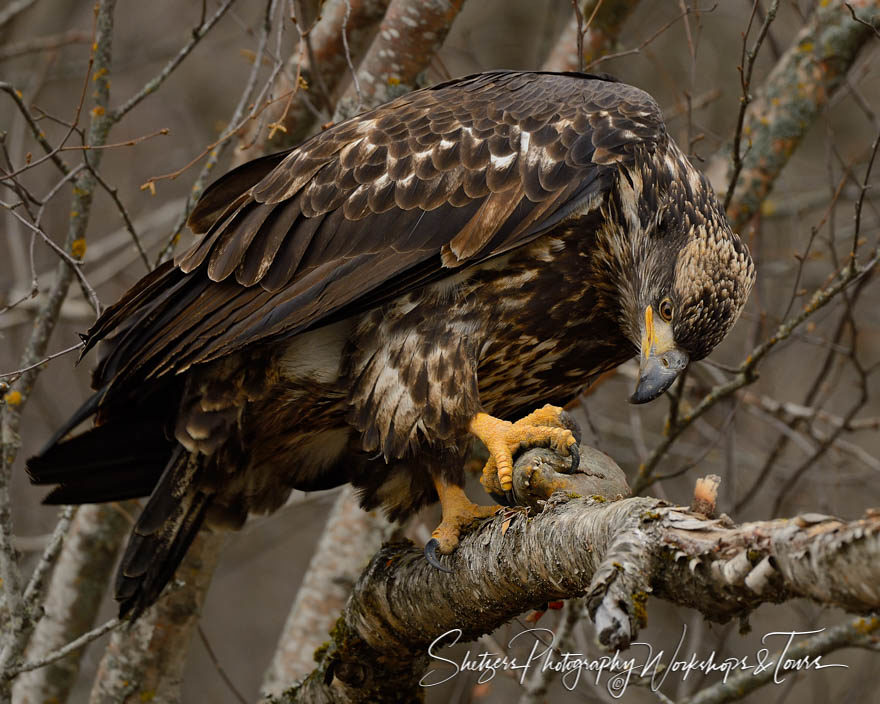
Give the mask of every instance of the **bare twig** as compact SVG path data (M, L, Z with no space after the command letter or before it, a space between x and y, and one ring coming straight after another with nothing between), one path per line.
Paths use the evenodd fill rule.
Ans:
M78 255L76 251L69 253L58 245L39 227L17 213L11 204L0 202L0 206L6 209L24 225L34 233L40 236L44 243L58 255L69 267L79 280L91 303L96 315L100 314L101 305L96 293L80 269L82 263L77 257L82 256L84 249Z
M354 81L337 103L333 121L338 121L354 114L360 103L363 108L374 107L412 89L415 85L417 76L427 67L433 55L442 44L465 0L391 0L376 36L357 70L360 98L356 95Z
M122 623L117 618L113 618L96 628L86 633L62 647L36 660L12 667L0 674L3 679L9 679L19 674L44 667L61 659L90 643L105 634L115 629Z
M588 72L608 60L622 58L627 56L640 54L643 50L674 25L688 15L691 11L689 7L684 11L663 25L649 36L637 46L631 49L606 54L596 58L589 62L583 69ZM711 12L715 10L716 5L702 11L705 12Z
M853 21L840 0L833 0L817 5L807 24L802 28L754 97L745 117L742 133L749 135L751 147L742 158L742 166L735 185L736 197L731 199L727 211L734 228L742 227L758 209L771 190L778 175L829 98L844 81L847 72L864 46L873 35L864 25ZM798 115L796 122L786 121L785 115Z
M77 350L81 349L85 343L81 342L77 344L55 353L48 355L44 358L24 368L9 372L0 373L0 379L7 379L16 380L23 374L29 371L35 370L50 361L61 356L68 354Z
M93 176L101 187L108 193L122 216L125 226L148 273L152 269L147 255L140 238L136 231L128 213L121 201L118 194L118 189L110 186L103 178L98 171L91 166L86 158L86 164Z
M144 85L139 91L120 106L113 110L109 117L112 122L117 122L147 97L155 92L193 50L216 23L223 17L236 0L224 0L211 17L206 20L202 19L201 23L191 31L192 38L180 50L163 68L158 74Z
M874 34L878 38L880 38L880 30L875 23L869 22L857 16L855 10L851 4L847 2L844 3L851 15L853 20L868 27Z
M160 178L174 178L199 160L210 150L210 156L206 161L190 191L185 208L172 229L172 233L165 245L159 253L156 260L157 265L170 257L179 240L189 214L213 175L213 171L229 142L229 138L240 128L247 109L251 102L257 83L260 67L267 44L271 27L271 20L276 4L275 0L269 0L263 25L259 38L257 54L248 80L228 125L218 140L183 168L174 173L151 179L148 184ZM271 86L276 71L280 69L279 64L266 84L266 91ZM258 97L256 103L261 102Z
M215 669L229 690L240 704L248 704L247 700L239 690L219 661L201 625L197 625L197 632L202 643Z
M753 7L745 33L743 35L741 61L739 68L741 89L740 106L731 150L733 167L724 201L724 209L730 206L734 195L736 183L743 166L741 147L743 131L747 109L752 100L751 89L752 74L758 53L778 10L779 0L774 0L765 16L755 41L750 49L746 50L748 37L760 0L754 0Z
M349 68L357 98L356 113L363 109L363 98L360 86L360 82L352 60L351 52L348 41L348 33L347 29L351 14L351 5L350 0L344 0L345 4L345 12L342 23L341 32L346 62ZM310 54L310 60L314 67L314 60ZM321 76L320 70L317 70L316 75Z
M860 647L876 640L876 632L880 625L880 618L858 618L826 630L817 631L816 635L788 646L784 651L770 655L770 662L779 662L782 657L795 661L813 660L817 657L848 647ZM750 693L772 681L777 669L768 667L760 672L750 670L739 672L714 685L705 688L693 695L681 700L677 704L721 704L742 699Z
M585 33L581 33L583 15L579 4L573 3L577 9L558 37L544 63L543 70L560 71L583 70L584 64L589 64L609 52L617 45L618 39L625 23L639 4L639 0L606 0L596 9L594 0L595 17L589 22L589 28ZM590 7L585 2L584 7Z
M0 90L11 96L19 111L24 117L33 135L46 152L48 156L56 165L63 174L69 173L70 168L63 160L58 157L57 150L52 147L46 139L43 133L26 107L23 102L19 91L10 84L5 82L0 82ZM8 179L13 177L22 171L31 166L30 162L26 167L17 171L3 174L3 178Z
M57 35L27 39L0 47L0 61L32 53L49 50L53 50L73 43L86 43L90 41L92 34L79 30L70 30Z
M23 373L4 396L6 403L0 410L0 553L0 575L4 580L4 590L10 611L10 623L0 657L0 671L8 671L24 651L36 622L35 615L27 611L20 570L11 543L12 527L8 487L13 463L20 445L18 433L22 410L32 391L39 369L34 368ZM94 82L95 101L100 110L93 111L89 134L89 143L97 145L105 144L111 124L106 118L106 109L109 99L109 76L113 20L115 0L104 0L96 6L96 28L92 59L97 72ZM19 366L28 367L45 357L48 342L59 316L62 303L75 276L75 268L65 261L58 264L55 283L36 318L30 338ZM94 181L86 170L77 174L67 235L62 249L67 253L84 252L86 228L90 212ZM0 683L0 701L9 700L10 688L8 680ZM75 125L82 107L82 98L76 110Z

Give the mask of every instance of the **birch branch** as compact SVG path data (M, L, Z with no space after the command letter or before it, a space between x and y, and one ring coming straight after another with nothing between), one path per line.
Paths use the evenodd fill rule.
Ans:
M584 596L601 645L611 650L627 647L646 623L648 594L699 611L709 620L720 622L747 615L761 604L801 598L863 614L880 607L880 512L849 522L815 514L734 526L727 518L711 519L657 499L634 497L611 502L599 495L584 498L556 491L535 516L522 509L505 511L471 531L448 559L451 575L429 567L420 551L408 543L387 544L377 554L359 580L316 670L281 697L280 702L397 702L418 700L430 644L448 632L460 633L459 643L475 639L523 612L550 601ZM536 452L544 452L540 460L564 470L564 460L544 451L535 450L525 453L516 463L515 473L527 472ZM577 475L565 475L565 481L583 480ZM587 475L592 482L609 480Z
M376 36L356 73L357 80L351 84L337 103L334 122L356 114L366 107L379 105L412 90L416 85L418 76L427 66L431 58L441 46L465 0L392 0Z
M551 52L545 61L543 69L551 71L577 71L581 65L588 65L612 51L616 45L624 24L639 4L639 0L605 0L598 9L589 27L585 29L582 45L582 64L578 56L578 18L573 14L557 39ZM596 5L596 0L583 3L582 13L583 17L590 17Z
M368 560L390 535L391 525L379 516L367 513L360 509L355 491L348 485L336 500L281 634L270 666L264 676L262 691L268 695L278 695L293 681L306 675L315 667L314 653L323 643L347 601L353 585Z
M343 26L352 59L355 66L373 39L388 6L388 0L331 0L323 7L320 19L309 31L312 47L312 55L303 55L299 67L300 75L305 82L306 90L298 93L282 119L283 130L279 130L274 138L267 140L273 149L282 149L294 146L305 139L314 128L318 114L317 101L311 97L314 89L321 85L332 95L340 88L348 74L348 69L343 37ZM297 50L291 60L290 72L296 73L297 68L294 64L300 54ZM326 119L331 117L327 112Z
M122 541L131 525L127 515L136 509L136 502L130 501L119 504L86 505L79 508L67 536L50 583L44 605L45 614L36 627L27 651L28 661L37 661L45 654L59 649L93 627ZM74 685L85 649L79 649L45 667L24 673L17 678L13 687L13 700L22 704L38 704L51 701L66 702Z
M196 630L204 598L218 562L224 539L223 535L202 531L196 538L176 572L173 584L153 606L135 622L114 631L98 669L89 700L90 704L134 704L147 701L160 701L166 704L173 704L180 701L180 687L192 638Z
M22 410L30 395L40 370L32 369L19 377L4 397L6 403L0 411L0 575L3 579L12 622L0 656L0 671L6 670L20 658L32 634L38 615L28 610L23 602L22 580L16 554L11 545L12 526L8 486L14 461L20 446L19 430ZM95 103L88 135L88 145L99 146L105 145L112 123L106 115L109 96L114 0L105 0L96 6L96 33L93 51L95 74L90 82L94 84ZM45 357L48 343L60 315L61 306L75 277L74 267L62 260L56 267L56 280L44 305L39 311L19 367L24 368ZM96 180L89 171L83 170L76 176L67 233L62 249L80 260L85 252L86 244L85 238ZM5 680L0 683L0 702L8 701L11 695L9 682ZM96 169L99 165L103 152L98 148L89 158Z
M874 36L869 26L854 20L844 2L834 0L816 5L816 10L780 59L756 94L746 114L742 131L747 145L742 156L742 168L733 187L735 193L728 209L728 215L734 228L740 228L756 213L771 190L779 174L834 92L844 83L848 71L855 61L860 51ZM849 3L864 17L880 22L880 2L876 0ZM726 151L715 159L728 160Z

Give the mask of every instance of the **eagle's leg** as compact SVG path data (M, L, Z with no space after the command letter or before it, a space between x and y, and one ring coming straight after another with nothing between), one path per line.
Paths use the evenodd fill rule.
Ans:
M451 571L440 564L436 556L437 549L444 554L449 554L458 546L461 529L475 520L492 516L500 507L498 505L486 506L478 505L471 502L466 495L462 487L455 484L447 483L442 479L435 477L433 481L441 503L442 521L432 533L432 537L425 546L425 554L429 563L436 568L447 572Z
M571 430L565 426L560 417L564 409L548 404L513 423L495 418L484 413L477 413L470 422L469 430L486 445L490 456L483 469L483 476L481 483L488 489L494 483L492 480L496 474L502 489L506 492L512 491L513 454L522 446L545 446L572 457L572 471L576 470L578 462L577 441Z

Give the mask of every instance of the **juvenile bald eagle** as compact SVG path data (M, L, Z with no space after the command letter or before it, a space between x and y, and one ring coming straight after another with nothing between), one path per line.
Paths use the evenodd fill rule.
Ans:
M631 401L645 403L665 391L689 361L705 357L735 322L753 284L754 270L747 248L730 229L711 188L667 134L658 106L647 93L604 76L491 71L420 90L334 126L290 151L257 159L225 175L206 191L188 221L198 239L191 249L143 278L88 330L86 351L101 343L92 396L28 466L33 482L57 484L46 502L64 504L149 497L122 558L115 589L121 612L139 613L156 599L202 525L239 528L250 513L277 510L292 489L317 490L352 482L366 508L381 506L396 520L439 498L444 515L428 550L453 551L462 526L494 509L474 505L463 495L463 464L474 436L485 443L502 488L511 488L512 454L521 443L551 444L565 454L576 442L550 405L515 423L509 422L538 405L568 401L593 377L639 354L641 376ZM94 415L93 429L68 437L76 425Z

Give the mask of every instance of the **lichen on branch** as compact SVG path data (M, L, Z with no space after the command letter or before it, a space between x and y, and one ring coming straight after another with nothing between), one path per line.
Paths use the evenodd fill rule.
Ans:
M609 649L626 648L645 624L648 613L645 604L648 594L701 612L708 619L720 622L747 615L760 605L799 597L865 614L880 606L880 548L880 513L871 513L852 523L816 514L736 526L725 515L715 520L654 498L606 499L599 483L596 494L588 497L556 490L536 513L522 507L506 509L471 530L448 560L451 575L428 566L420 550L409 543L388 543L378 552L360 578L328 644L318 654L318 665L311 675L282 696L280 702L417 702L431 642L448 631L460 631L460 642L476 639L521 613L551 601L584 596L601 645ZM544 450L532 450L518 458L514 475L535 476L534 465L553 463L560 476L531 484L534 488L595 479L588 466L583 476L565 474L567 461ZM606 495L619 495L618 477L610 477ZM514 483L527 484L523 476Z

